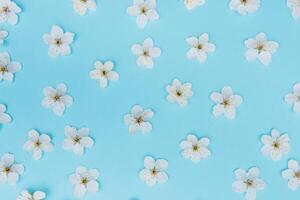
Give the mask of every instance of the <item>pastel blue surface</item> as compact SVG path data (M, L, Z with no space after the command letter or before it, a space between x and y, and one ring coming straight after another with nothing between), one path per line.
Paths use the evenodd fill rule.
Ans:
M89 194L83 199L126 200L235 200L244 199L243 195L233 192L231 186L235 178L233 172L237 168L260 167L261 177L268 185L266 189L258 192L258 200L299 200L300 190L294 191L289 190L286 181L281 176L281 171L287 167L287 161L292 158L300 161L300 115L295 114L283 99L284 95L291 92L293 84L299 81L300 22L293 19L285 1L263 0L260 9L255 13L242 17L228 8L229 1L209 0L204 5L188 12L180 0L168 0L158 1L157 9L161 18L157 21L149 23L144 30L137 29L135 18L127 16L126 9L132 4L132 0L98 0L98 9L81 18L73 9L71 1L51 0L37 0L27 1L15 0L23 9L17 26L2 25L9 33L7 43L0 49L10 53L13 60L23 63L23 70L16 74L15 83L0 83L0 102L5 103L13 119L12 123L0 128L0 155L9 152L14 153L17 161L25 165L25 172L17 186L0 185L0 200L14 200L23 189L46 191L48 200L74 200L73 189L68 179L79 164L91 168L97 168L101 173L100 179L101 188L97 194ZM248 63L244 57L244 40L255 36L260 32L265 32L268 38L279 43L279 50L274 54L270 67L264 67L260 62ZM211 113L213 102L208 98L211 92L220 90L226 85L230 85L236 93L243 96L244 101L238 110L236 119L232 121L222 118L214 118ZM50 59L47 53L47 45L42 42L42 35L49 32L53 24L61 25L65 30L76 33L71 56ZM260 152L261 145L260 136L265 133L269 133L272 128L288 133L291 139L292 151L279 162L274 162L268 157L263 157ZM41 106L43 95L42 91L45 86L55 86L63 81L68 87L68 92L74 99L74 104L68 109L63 117L57 117L49 110ZM90 134L95 140L95 146L80 157L62 149L65 125L90 128ZM139 180L138 173L143 168L143 158L147 155L167 159L169 163L168 173L170 180L166 183L151 188ZM190 132L210 138L212 156L196 165L181 156L179 144ZM145 108L152 108L155 112L155 117L151 120L154 127L151 133L130 135L127 127L123 122L123 116L128 113L134 104L139 104ZM56 149L51 153L47 153L40 161L34 161L31 155L23 151L22 147L27 138L27 132L32 128L51 135ZM186 59L185 54L189 48L185 41L187 37L205 32L209 33L211 42L217 45L216 51L208 56L207 62L203 64ZM155 67L151 70L136 67L135 58L130 49L132 44L141 42L148 36L153 38L156 46L162 48L162 54L155 62ZM167 102L165 88L175 77L193 84L194 95L186 108ZM89 72L96 60L113 60L120 77L119 81L111 83L107 89L100 89L98 82L89 78Z

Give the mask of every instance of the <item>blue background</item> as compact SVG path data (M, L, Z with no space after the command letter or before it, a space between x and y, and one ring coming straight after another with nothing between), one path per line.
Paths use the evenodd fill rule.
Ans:
M203 6L188 12L180 0L168 0L158 1L157 8L160 17L159 21L151 22L143 31L137 28L134 18L127 15L126 10L133 2L129 0L98 0L97 10L81 17L73 10L71 1L51 0L37 0L27 1L15 0L23 8L18 25L14 26L2 25L10 33L1 51L8 51L14 60L20 61L23 65L22 71L16 74L15 83L1 82L0 87L0 102L6 104L14 120L11 124L3 126L0 131L0 155L9 152L14 153L17 161L25 165L26 170L17 186L0 185L1 199L10 200L15 199L22 189L43 190L47 193L47 200L74 200L73 189L68 179L79 164L91 168L97 168L101 173L100 179L101 187L97 194L89 194L83 199L126 200L219 200L223 199L232 200L244 199L242 195L232 191L231 185L235 178L233 172L235 168L257 166L261 169L261 176L269 186L264 191L260 191L257 199L272 200L298 200L300 195L300 190L292 191L288 189L287 182L281 176L281 171L287 167L287 161L291 158L300 160L300 115L292 112L291 107L284 102L284 95L292 91L293 84L299 81L300 22L293 19L285 0L263 0L260 8L256 13L245 16L241 16L228 8L229 1L209 0ZM280 45L269 67L264 67L260 62L248 63L244 57L244 40L250 37L254 37L260 32L265 32L270 40L277 41ZM214 118L211 113L213 103L209 98L210 92L221 90L224 85L231 85L234 92L243 96L244 101L238 110L236 119L230 122L224 118ZM76 33L76 38L72 46L72 55L55 59L49 58L47 54L48 46L42 42L42 35L49 32L53 24L61 25L65 30ZM274 162L268 157L263 157L260 152L261 145L260 136L265 133L269 133L272 128L276 128L281 132L287 132L291 139L292 151L279 162ZM66 125L89 128L96 143L83 157L77 157L70 152L64 151L61 146L64 136L63 130ZM143 158L146 154L169 160L168 174L170 179L167 183L150 188L138 179L138 172L143 168ZM69 93L74 99L74 103L61 118L41 106L43 95L42 91L45 86L55 86L62 82L67 84ZM212 156L196 165L190 161L181 157L179 144L190 132L210 138ZM140 134L130 135L127 127L123 122L123 117L135 103L147 108L152 108L155 112L155 117L151 120L154 127L152 133L145 135ZM27 133L32 128L51 135L55 146L54 152L45 154L41 161L34 161L31 155L23 151L22 147L27 138ZM205 32L209 33L211 41L216 45L216 52L208 56L207 62L203 64L186 59L185 54L189 48L185 41L187 37ZM155 62L155 67L151 70L136 67L135 58L130 49L132 44L141 42L148 36L153 38L156 46L162 48L162 54ZM167 102L165 88L175 77L193 84L194 95L186 108ZM120 81L111 83L107 89L101 89L97 81L90 79L89 74L96 60L113 60L120 77Z

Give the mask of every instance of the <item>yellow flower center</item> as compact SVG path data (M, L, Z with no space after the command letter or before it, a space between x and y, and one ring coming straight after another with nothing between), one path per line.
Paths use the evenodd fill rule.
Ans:
M151 170L151 174L154 176L156 176L158 172L156 169L157 168L154 168Z
M280 147L280 143L276 141L276 142L273 143L273 147L277 149L281 148Z
M225 99L222 104L225 108L226 107L230 105L230 103L228 99Z
M76 144L80 143L81 139L79 136L76 136L72 139L75 144Z
M3 6L1 10L2 12L3 13L8 13L10 11L8 7L6 5L4 8Z
M7 174L11 172L11 168L9 167L5 167L4 169L4 173Z
M197 47L198 51L199 50L203 49L203 45L202 44L198 44Z
M142 117L140 116L136 118L136 123L140 124L144 121Z
M5 73L9 71L8 70L6 66L0 66L0 71L1 73Z
M145 14L147 11L148 10L146 6L142 6L140 9L141 13Z
M82 178L80 183L84 185L87 185L88 181L88 179L86 178Z
M299 171L295 173L295 177L298 179L300 179L300 169Z
M54 97L53 95L53 100L56 102L60 100L61 96L59 95L55 95Z
M34 144L35 147L40 147L41 145L41 143L38 139Z
M258 44L256 48L259 52L263 51L264 49L264 45L262 44Z
M58 47L59 46L62 44L62 40L60 38L56 38L58 39L55 39L55 43Z
M178 97L182 96L182 93L179 89L178 91L177 89L176 94Z
M246 181L245 182L245 183L247 187L248 188L253 186L253 180L249 179Z
M192 148L194 152L195 151L198 151L199 150L199 146L195 145L194 144Z

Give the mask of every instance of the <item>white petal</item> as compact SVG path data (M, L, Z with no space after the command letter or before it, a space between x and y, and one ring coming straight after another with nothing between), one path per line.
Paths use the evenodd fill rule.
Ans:
M99 186L98 182L97 182L93 180L94 181L89 181L87 185L87 190L90 192L98 192L99 188Z
M9 173L7 177L7 183L10 185L16 185L16 183L17 183L19 179L19 175L16 173Z
M77 186L76 184L74 191L74 195L78 198L80 198L84 196L86 192L86 189L83 185L79 184Z
M33 196L34 200L42 200L46 198L46 194L45 193L40 191L35 191L37 192L34 192Z
M258 50L254 49L250 49L246 51L245 56L248 61L254 61L258 56Z
M155 165L155 161L152 157L148 156L147 155L144 159L144 167L147 169L152 169Z
M146 15L142 14L141 14L137 16L136 21L137 24L139 28L143 29L146 25L148 21L148 19Z
M11 122L12 120L12 118L10 117L11 116L5 113L0 113L0 123L3 124L7 124Z
M52 37L58 39L56 38L61 38L63 36L63 32L62 28L56 25L54 25L53 27L52 25L51 31L51 35Z
M157 10L151 9L149 10L148 10L146 14L149 20L155 20L159 19L159 16L157 12L155 11Z
M94 142L90 137L83 137L81 140L81 144L85 147L90 148L93 146Z
M271 61L272 57L270 52L268 52L264 51L265 52L261 52L259 55L258 53L258 58L261 62L261 63L265 65L269 65Z
M168 162L166 160L162 159L158 159L157 161L156 159L155 165L156 169L160 171L166 170L168 166Z

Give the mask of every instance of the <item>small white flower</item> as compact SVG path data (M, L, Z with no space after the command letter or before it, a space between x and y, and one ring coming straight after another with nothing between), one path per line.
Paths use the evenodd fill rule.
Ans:
M165 171L168 167L168 163L167 161L163 159L159 159L155 160L154 158L150 156L146 156L144 159L144 166L145 168L139 172L139 176L142 181L147 182L145 183L149 186L153 186L157 184L158 183L164 183L168 180L168 176L166 172Z
M63 55L63 56L71 54L71 48L70 46L73 41L74 37L74 34L70 32L64 32L62 28L56 25L54 25L53 27L52 25L51 33L49 34L47 33L43 35L43 39L46 44L49 45L48 54L50 57L54 58L58 56L59 55Z
M189 134L186 139L180 143L180 147L181 147L182 151L181 153L184 158L188 158L192 160L192 162L196 163L200 162L201 159L204 159L210 156L211 154L211 153L208 148L207 148L210 142L210 140L209 139L205 137L198 139L197 136L193 135L194 134Z
M300 166L298 161L294 160L289 160L288 163L288 169L287 169L282 172L282 176L283 178L288 180L288 186L291 190L295 190L299 188L300 186Z
M28 132L28 136L29 140L25 143L23 147L25 151L32 151L33 153L33 158L36 160L38 160L42 158L43 152L49 152L53 151L53 144L51 143L51 139L48 135L44 134L40 134L35 130L33 129Z
M16 25L18 21L18 15L16 15L22 11L20 7L13 1L9 0L0 0L0 23L8 22L8 23L12 25Z
M4 184L6 183L10 185L16 185L16 184L19 180L19 176L23 174L24 170L24 166L21 164L16 164L15 162L14 155L9 153L7 153L3 155L0 162L0 184Z
M287 6L291 9L293 18L296 19L300 18L300 0L287 0Z
M100 174L97 169L92 169L88 170L88 169L82 166L78 166L80 167L77 167L75 173L70 176L69 179L71 183L74 187L74 195L78 198L80 198L84 196L86 192L96 193L99 189L99 185L98 180L97 180L100 175Z
M44 98L42 102L42 105L46 108L51 108L53 111L55 115L61 116L64 114L65 108L66 107L70 107L73 103L73 99L71 96L67 95L67 88L65 84L61 83L55 88L49 86L44 88L43 92L44 94Z
M215 117L217 117L223 114L224 114L226 118L231 120L235 118L236 114L236 108L240 106L243 100L241 96L239 95L234 95L231 87L230 86L226 86L222 89L221 93L215 92L212 93L210 97L212 101L213 101L217 104L213 107L213 111L212 112Z
M159 19L159 15L156 10L156 0L133 0L133 5L127 8L127 11L128 15L136 17L136 23L138 26L138 27L142 29L147 25L148 21L153 21Z
M187 9L190 10L196 8L198 6L200 6L204 4L205 2L205 0L184 0L184 3Z
M160 48L154 47L154 45L153 41L150 37L145 39L142 45L140 44L134 44L131 49L132 53L137 56L137 58L136 62L138 66L142 66L146 68L153 68L154 65L153 58L159 57L161 55L161 51Z
M4 104L0 104L0 124L7 124L11 122L12 120L12 119L10 115L6 113L6 106Z
M177 103L181 106L186 106L188 103L188 99L192 97L193 95L192 88L192 84L190 83L180 83L182 82L177 79L172 80L172 84L167 86L166 89L168 93L167 100L172 103Z
M115 68L114 67L114 65L112 61L108 61L103 64L101 61L96 61L94 65L95 69L90 72L90 77L93 79L99 79L100 87L105 88L107 87L108 83L109 80L116 81L119 79L119 74L111 69Z
M272 128L271 135L263 135L261 138L261 140L264 145L261 149L261 153L264 155L270 155L273 161L276 161L281 160L284 155L289 153L289 152L291 148L289 142L289 138L287 134L283 134L281 135L278 130Z
M46 198L46 194L44 192L40 191L36 191L32 193L30 193L26 190L23 190L19 196L18 195L17 200L44 200Z
M256 194L257 190L261 190L265 189L267 185L266 184L263 180L259 178L259 173L260 175L259 169L256 167L251 167L247 172L244 170L240 168L236 170L235 171L236 180L232 185L233 189L235 192L244 193L247 200L255 200L256 198Z
M149 121L153 116L154 114L152 110L150 109L146 109L144 110L141 106L137 105L136 105L132 107L131 112L132 113L127 114L124 116L124 120L125 124L129 126L129 131L130 133L134 133L138 131L140 131L143 133L147 133L151 131L152 129L152 125Z
M241 15L245 15L249 13L253 13L255 12L259 9L260 5L260 0L231 0L229 6L231 10L236 11Z
M65 134L65 138L63 142L63 148L67 150L72 150L75 155L79 155L79 156L83 155L84 151L84 148L90 148L93 146L94 142L92 138L90 137L89 136L89 129L87 128L82 128L77 130L76 128L70 126L66 126L64 130Z
M14 77L14 73L15 73L21 70L22 67L20 63L15 61L11 61L10 56L8 52L4 52L0 53L0 81L4 80L9 81L13 81Z
M272 41L267 41L266 34L264 33L260 33L255 37L257 38L251 38L246 40L245 43L246 48L248 48L248 49L245 54L246 59L249 61L254 61L257 59L264 65L269 65L271 62L272 58L272 54L274 54L277 50L279 46L280 45L276 42Z
M0 30L0 45L2 45L3 44L5 39L8 35L8 32L4 30Z
M298 83L296 83L293 87L293 93L290 93L285 96L285 99L286 103L293 105L293 111L297 113L300 113L300 82Z
M205 62L207 58L207 53L211 53L215 51L215 45L211 43L209 43L209 35L206 33L205 33L198 37L198 38L193 36L186 39L186 42L191 46L190 50L186 53L186 57L189 59L195 59L199 61L201 63Z
M73 7L76 12L80 15L84 15L86 14L88 10L92 10L92 11L96 10L97 5L96 4L95 0L72 0L73 2Z

